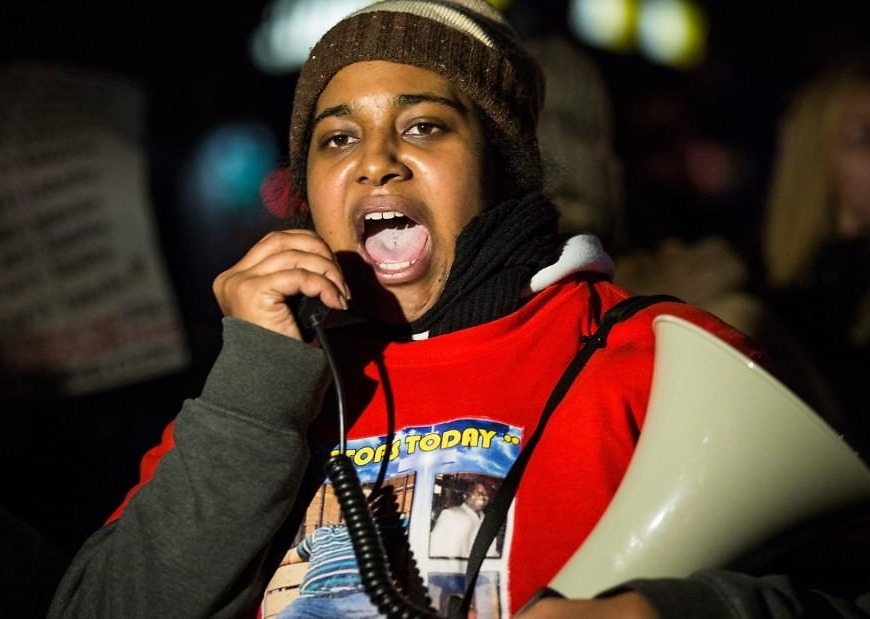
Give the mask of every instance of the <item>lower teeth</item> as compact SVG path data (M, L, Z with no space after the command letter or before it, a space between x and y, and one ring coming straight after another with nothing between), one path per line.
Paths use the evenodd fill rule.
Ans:
M398 271L403 270L411 266L414 262L406 261L405 262L385 263L381 263L378 265L379 269L386 271Z

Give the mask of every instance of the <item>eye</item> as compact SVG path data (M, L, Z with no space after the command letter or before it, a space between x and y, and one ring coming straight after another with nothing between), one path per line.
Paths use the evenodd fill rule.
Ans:
M423 137L428 136L442 132L445 130L441 125L430 121L418 121L412 124L405 132L408 135Z
M359 140L356 137L347 133L337 132L325 135L319 141L321 148L328 149L332 148L339 149L346 147L353 144Z

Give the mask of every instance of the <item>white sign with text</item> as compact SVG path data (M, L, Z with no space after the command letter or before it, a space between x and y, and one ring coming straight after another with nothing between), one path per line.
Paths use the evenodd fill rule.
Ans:
M189 357L176 304L165 269L151 211L142 134L144 130L143 95L135 82L81 70L27 62L0 68L0 363L4 376L22 378L19 382L48 383L65 395L85 394L149 378L185 367Z

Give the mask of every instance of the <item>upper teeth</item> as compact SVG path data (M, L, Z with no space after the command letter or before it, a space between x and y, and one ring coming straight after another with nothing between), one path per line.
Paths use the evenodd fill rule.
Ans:
M380 211L378 212L374 212L366 213L364 217L365 220L372 220L391 219L399 217L404 217L404 214L394 211Z

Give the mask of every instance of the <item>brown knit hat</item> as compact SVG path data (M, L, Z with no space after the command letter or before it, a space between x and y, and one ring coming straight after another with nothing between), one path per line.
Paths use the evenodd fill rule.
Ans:
M303 198L306 194L305 175L313 112L317 99L333 76L343 67L361 61L382 60L415 66L437 72L458 86L489 117L485 131L517 193L540 189L542 185L541 165L536 136L536 125L544 94L543 72L502 16L484 0L382 0L353 13L331 28L312 49L297 82L290 128L289 161L294 185Z

